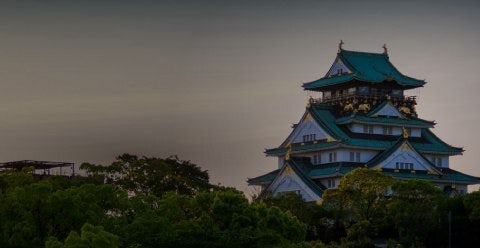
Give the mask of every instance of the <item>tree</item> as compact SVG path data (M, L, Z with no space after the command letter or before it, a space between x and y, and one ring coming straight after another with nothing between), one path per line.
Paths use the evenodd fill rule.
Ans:
M335 239L334 233L336 233L333 229L332 231L326 219L328 212L321 205L314 203L308 203L303 200L301 196L290 191L289 193L276 196L267 197L261 201L270 207L274 206L279 208L283 211L288 211L291 213L301 221L307 225L307 240L315 240L319 239L328 242Z
M375 237L381 229L385 226L386 208L389 190L394 181L392 177L386 175L378 171L365 168L358 168L353 171L342 178L338 189L329 189L325 191L323 201L323 206L334 211L341 211L334 215L340 214L347 232L347 238L354 239L358 237L366 238L371 237ZM362 243L367 242L363 239Z
M438 208L444 199L442 191L429 182L420 180L408 180L406 181L397 181L392 187L393 193L388 205L389 216L392 220L398 232L401 241L405 246L409 247L415 244L426 244L427 238L439 232L440 218Z
M114 162L107 166L97 165L87 163L83 163L80 168L86 171L89 175L94 177L103 176L107 182L115 185L134 194L138 194L162 196L166 193L172 191L178 194L194 195L198 191L211 189L214 186L209 183L209 176L207 171L202 170L198 166L187 161L180 160L175 156L164 159L152 157L148 157L138 158L136 155L124 154L117 157Z
M472 220L480 220L480 191L476 191L468 194L465 196L463 201L466 208L470 211L469 218Z
M72 231L65 240L64 244L63 244L53 237L50 237L45 243L45 248L116 248L120 246L119 237L113 234L106 231L100 226L94 226L86 222L82 227L80 236L76 231Z
M305 237L305 225L292 215L275 207L269 207L262 203L249 203L242 193L231 189L218 189L211 192L201 192L192 197L170 193L159 200L156 207L143 213L139 213L131 223L127 225L123 232L117 235L124 237L124 246L129 247L263 247L276 247L286 244L291 244L303 241Z

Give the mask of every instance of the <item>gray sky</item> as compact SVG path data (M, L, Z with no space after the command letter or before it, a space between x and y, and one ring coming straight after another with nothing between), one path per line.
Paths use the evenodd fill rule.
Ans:
M81 162L109 163L115 156L125 152L160 157L176 154L209 170L213 181L246 190L245 180L276 168L276 159L264 157L263 149L278 146L291 130L291 124L297 122L303 113L309 93L302 90L301 83L318 79L326 73L336 55L338 40L343 39L347 50L381 52L384 42L388 47L391 60L402 73L428 81L426 87L406 93L419 96L418 109L420 117L438 122L434 132L451 145L465 147L465 155L452 158L451 167L480 177L480 144L478 107L480 54L479 4L475 1L394 1L261 1L139 1L1 1L0 6L0 88L0 161L26 159Z

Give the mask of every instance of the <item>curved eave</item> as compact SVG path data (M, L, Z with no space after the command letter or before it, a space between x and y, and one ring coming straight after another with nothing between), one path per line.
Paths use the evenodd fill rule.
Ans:
M336 148L341 146L339 141L334 141L330 142L324 142L318 143L308 142L311 144L309 144L300 145L292 144L291 149L291 153L292 155L297 154L301 154L309 151L313 151L321 149L331 149ZM278 156L285 155L288 150L288 148L284 147L277 147L279 148L266 149L264 153L268 156Z
M437 175L421 173L396 172L390 171L383 171L383 173L391 176L397 179L405 179L403 180L414 179L427 180L438 183L457 184L465 184L469 185L474 184L480 184L480 177L471 176L448 168L449 172L445 172L441 175Z
M455 147L450 145L439 138L432 132L428 129L422 129L422 136L427 137L425 138L430 139L434 142L440 143L441 144L456 152L457 153L453 155L458 155L462 154L465 150L461 147ZM422 150L421 148L418 150Z
M374 83L381 83L387 81L392 81L402 86L411 88L422 87L426 84L425 80L421 80L411 77L405 75L398 70L391 62L387 53L374 53L364 52L345 50L341 50L338 56L347 67L351 70L359 75L359 80L367 81ZM395 74L393 77L383 76L379 79L373 79L367 76L365 78L365 73L360 70L354 65L359 63L352 63L349 57L353 55L353 54L367 56L370 58L379 58L385 61L387 66L391 67L391 71ZM376 72L376 68L369 68L375 70ZM364 61L363 61L365 63L369 63ZM379 73L384 73L383 71ZM348 56L346 55L351 54Z
M253 178L249 178L247 179L247 183L250 185L259 185L264 186L270 184L274 179L279 172L281 170L279 169L272 171L257 177Z
M356 81L373 84L387 83L391 82L403 87L404 90L412 89L415 88L422 87L427 83L424 81L416 84L408 83L403 82L392 79L386 78L379 80L374 80L366 78L359 77L354 74L347 74L345 75L322 78L314 81L302 84L303 89L306 90L318 91L324 88L326 88L340 84L343 84Z
M361 120L354 118L349 118L345 120L336 119L336 123L341 125L353 123L364 124L379 124L379 123L385 126L401 126L405 127L424 128L431 128L433 127L435 123L416 124L402 123L391 123L393 122L387 123L389 122L375 121Z
M292 146L291 154L301 154L323 150L329 150L337 148L362 149L367 149L372 150L383 151L389 148L396 142L388 141L357 140L350 140L348 141L342 141L344 142L337 141L325 143L321 143L310 145L309 144L297 146ZM441 155L461 155L464 150L461 148L451 147L447 147L448 151L444 148L438 149L434 149L426 147L428 144L412 142L410 144L420 153L436 154ZM288 149L284 147L279 147L277 148L267 149L263 152L268 156L281 156L285 155ZM376 143L378 144L372 144L372 142Z

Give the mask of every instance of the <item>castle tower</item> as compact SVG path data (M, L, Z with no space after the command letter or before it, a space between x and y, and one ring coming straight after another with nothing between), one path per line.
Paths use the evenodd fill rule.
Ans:
M344 175L359 167L366 167L379 170L398 179L420 179L430 181L449 194L454 193L465 194L469 184L480 184L480 178L464 174L450 168L450 156L461 155L464 149L448 145L429 130L434 127L435 123L418 117L415 109L417 97L404 95L404 91L425 86L425 81L406 76L397 70L390 61L386 46L383 53L372 53L343 50L341 41L335 60L325 76L317 80L303 84L303 89L320 93L321 97L317 99L309 98L305 111L297 124L293 125L293 130L279 146L265 151L266 155L278 157L278 169L257 177L248 179L249 185L262 186L261 196L281 194L287 192L295 192L301 195L305 201L315 201L320 199L324 190L328 188L336 188Z

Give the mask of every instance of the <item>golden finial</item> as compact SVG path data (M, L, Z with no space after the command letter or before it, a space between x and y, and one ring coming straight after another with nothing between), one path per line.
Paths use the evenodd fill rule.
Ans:
M339 53L343 50L342 45L344 44L343 40L340 40L340 42L338 46L338 53Z
M291 148L291 144L290 144L286 147L288 147L288 149L285 155L285 160L290 160Z
M307 102L307 106L305 107L309 108L310 108L310 107L314 100L312 96L310 96Z
M409 135L408 134L407 130L404 126L403 128L402 126L403 138L407 139Z
M384 54L388 54L388 50L386 44L384 44L382 48L384 49Z

